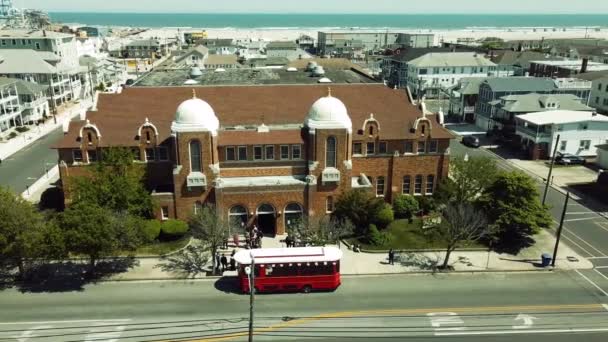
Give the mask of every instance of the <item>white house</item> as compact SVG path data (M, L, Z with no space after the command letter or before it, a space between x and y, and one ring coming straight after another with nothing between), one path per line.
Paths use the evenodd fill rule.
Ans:
M555 110L551 111L537 112L516 116L516 134L520 137L523 149L527 150L531 159L542 159L551 157L558 134L560 138L557 151L584 157L596 157L596 145L608 143L608 117L594 112L586 111Z
M595 146L597 149L597 157L596 164L602 169L607 170L608 168L608 143L604 144L603 144Z
M428 53L422 56L412 60L408 64L408 75L407 84L414 96L418 98L425 96L431 98L436 98L441 94L446 92L447 89L457 85L460 80L465 77L473 77L498 76L497 66L492 62L481 54L473 52L445 52L441 53Z

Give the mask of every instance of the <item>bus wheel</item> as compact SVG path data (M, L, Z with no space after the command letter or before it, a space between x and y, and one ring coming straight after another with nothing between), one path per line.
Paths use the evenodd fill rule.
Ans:
M302 288L302 292L305 293L310 293L312 291L312 287L310 285L306 285Z

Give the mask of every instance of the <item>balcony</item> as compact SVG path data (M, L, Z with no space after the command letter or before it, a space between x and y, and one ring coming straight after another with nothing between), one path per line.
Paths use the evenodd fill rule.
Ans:
M464 109L464 113L467 114L471 114L475 112L475 106L465 106Z
M199 172L191 172L187 177L187 186L188 188L197 187L206 187L207 185L207 181L206 177L203 173Z
M322 175L322 182L323 184L330 183L336 183L340 181L340 171L337 169L332 167L328 167L323 170Z
M550 139L552 135L551 131L545 132L547 131L539 131L536 129L532 129L528 127L521 126L517 126L516 128L516 132L525 135L530 138L535 140L546 139Z

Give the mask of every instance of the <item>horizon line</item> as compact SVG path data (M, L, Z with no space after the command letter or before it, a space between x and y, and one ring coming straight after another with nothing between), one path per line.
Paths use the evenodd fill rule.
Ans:
M324 16L335 15L380 15L384 16L389 15L393 16L410 15L461 15L465 16L478 15L490 15L507 16L511 15L526 16L540 16L563 15L577 15L608 16L608 12L602 13L576 12L560 12L535 14L514 12L510 13L498 12L482 12L472 13L458 12L454 13L444 12L423 12L401 13L388 13L380 12L376 13L354 12L337 12L333 13L313 12L231 12L227 11L223 12L185 12L147 11L142 11L138 12L129 10L121 11L113 11L103 10L99 11L93 10L89 11L77 10L48 10L48 13L63 13L86 14L90 13L99 14L186 14L207 14L212 15L223 14L246 15L258 15L262 14L273 15L320 15Z

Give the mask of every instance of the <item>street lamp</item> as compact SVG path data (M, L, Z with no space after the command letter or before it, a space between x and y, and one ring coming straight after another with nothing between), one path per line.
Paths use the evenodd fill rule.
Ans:
M48 168L49 165L53 166L51 168L55 166L55 163L53 163L45 162L45 173L47 179L48 177L49 166Z

